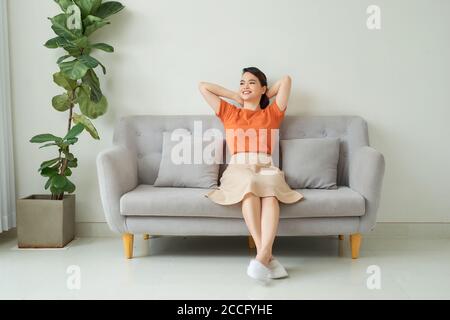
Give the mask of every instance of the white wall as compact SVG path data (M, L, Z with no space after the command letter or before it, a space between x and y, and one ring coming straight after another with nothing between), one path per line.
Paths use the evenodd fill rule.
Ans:
M122 0L127 9L111 19L113 24L98 32L96 39L112 44L117 49L114 54L96 53L109 69L107 75L101 79L103 89L110 102L110 108L106 116L95 121L102 138L98 143L85 135L73 150L79 158L79 168L75 170L73 179L77 186L77 222L104 222L97 184L95 161L97 153L111 145L113 124L119 116L133 114L213 114L198 93L197 84L201 80L215 82L237 90L241 67L258 65L273 81L285 73L293 77L293 90L287 114L360 115L369 121L371 144L386 156L386 171L379 220L383 222L450 222L450 201L448 186L450 179L450 147L446 139L450 138L450 1L446 0L314 0L217 1L199 0ZM58 70L55 62L62 52L45 48L42 43L53 36L48 17L59 13L56 4L48 0L9 0L12 86L17 187L18 197L43 192L44 179L36 173L40 163L51 155L50 150L44 151L27 141L35 134L46 132L63 134L66 124L66 115L53 111L50 99L60 91L52 82L51 74ZM382 12L382 30L370 32L366 26L366 7L371 4L380 5Z

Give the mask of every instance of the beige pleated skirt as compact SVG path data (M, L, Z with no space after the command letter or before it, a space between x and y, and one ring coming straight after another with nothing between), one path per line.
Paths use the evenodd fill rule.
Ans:
M259 197L265 197L274 196L281 202L289 204L303 199L303 194L291 189L285 180L284 172L274 165L272 156L264 153L244 152L233 154L220 180L220 186L204 195L214 202L223 205L230 205L240 202L249 192Z

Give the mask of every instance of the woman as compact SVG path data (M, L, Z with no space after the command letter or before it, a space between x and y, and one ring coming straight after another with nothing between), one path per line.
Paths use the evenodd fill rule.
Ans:
M288 275L285 269L272 255L272 247L277 232L279 217L279 201L286 203L293 203L302 199L304 195L291 189L285 181L284 172L274 166L271 154L273 132L278 130L285 114L291 89L291 80L289 76L285 76L268 89L266 76L257 67L243 68L239 92L234 92L215 84L203 82L199 84L200 92L222 122L226 130L226 142L232 156L230 161L220 180L220 187L209 192L205 195L218 204L227 205L242 202L242 210L244 219L257 248L257 255L250 263L247 269L247 274L251 277L263 281L276 278L282 278ZM237 102L241 107L236 107L219 97L229 98ZM276 96L275 100L270 104L269 99Z

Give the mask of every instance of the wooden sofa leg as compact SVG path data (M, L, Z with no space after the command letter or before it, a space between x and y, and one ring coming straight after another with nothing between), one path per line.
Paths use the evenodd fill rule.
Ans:
M149 240L150 239L150 235L148 234L144 234L143 237L144 240Z
M123 244L124 248L125 256L127 259L131 259L133 255L133 245L134 235L129 233L126 233L122 235Z
M344 240L344 235L339 235L338 238L339 236L339 240Z
M351 249L352 259L356 259L359 257L359 253L361 242L362 237L360 233L358 233L350 235L350 243Z
M248 245L250 249L252 249L256 248L256 246L254 240L252 236L248 236Z

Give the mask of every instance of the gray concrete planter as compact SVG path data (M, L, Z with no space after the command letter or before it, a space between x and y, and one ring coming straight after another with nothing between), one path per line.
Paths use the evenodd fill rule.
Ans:
M18 248L61 248L74 239L75 229L75 195L65 195L63 200L50 200L51 195L34 195L17 200L17 226Z

